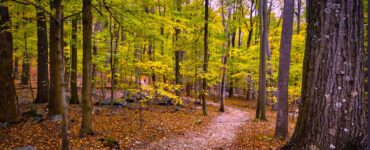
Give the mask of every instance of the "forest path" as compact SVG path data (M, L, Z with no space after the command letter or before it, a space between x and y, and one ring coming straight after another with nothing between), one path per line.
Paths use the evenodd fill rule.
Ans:
M221 113L213 119L209 126L203 130L199 132L189 132L184 135L180 136L170 139L163 139L159 141L137 149L143 149L162 150L166 149L175 150L184 150L182 149L190 150L194 150L223 149L227 149L228 146L230 146L236 137L237 129L247 122L249 118L247 112L234 107L226 106L225 109L226 111L223 113ZM210 102L206 102L211 105L219 106L219 104L214 103Z

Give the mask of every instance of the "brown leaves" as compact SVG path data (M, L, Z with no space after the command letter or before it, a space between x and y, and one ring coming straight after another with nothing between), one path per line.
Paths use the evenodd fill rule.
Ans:
M255 101L235 100L236 99L227 101L227 103L237 106L248 112L251 116L251 120L244 126L238 130L236 141L233 143L234 147L231 149L277 149L285 144L285 141L275 139L274 137L276 118L276 112L271 111L269 108L266 108L267 117L268 121L263 121L253 120L253 114L255 114ZM289 134L291 135L293 131L295 124L295 120L289 119Z
M167 107L146 105L142 112L142 125L140 122L140 111L134 107L130 108L116 108L97 106L93 106L100 111L93 114L93 129L96 134L79 139L79 133L81 118L81 109L76 105L69 105L70 117L70 145L72 149L109 149L109 145L113 143L113 147L119 145L119 148L126 149L135 145L145 144L150 142L157 141L165 137L180 135L193 130L200 130L205 127L216 114L217 109L210 106L210 113L209 117L202 118L201 114L201 110L192 110L190 105L186 105L178 111L173 111L174 107ZM49 120L45 120L40 123L25 121L4 129L0 129L0 149L8 149L30 145L38 149L58 149L61 145L60 124ZM41 113L46 106L37 105ZM196 125L197 120L202 120L202 124ZM107 141L98 139L113 139Z

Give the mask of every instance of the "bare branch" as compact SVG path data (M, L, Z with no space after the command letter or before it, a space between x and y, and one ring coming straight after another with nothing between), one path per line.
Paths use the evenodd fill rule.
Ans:
M48 14L49 15L51 19L56 20L56 19L52 14L52 13L48 11L44 8L39 5L36 4L31 2L24 1L14 0L10 0L10 1L20 4L25 5L29 5L33 6L42 11Z
M82 13L82 11L79 11L77 12L65 17L62 19L63 21L71 17L78 15Z

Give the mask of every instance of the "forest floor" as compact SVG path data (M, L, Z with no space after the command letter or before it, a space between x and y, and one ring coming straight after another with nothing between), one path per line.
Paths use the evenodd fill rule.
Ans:
M93 115L93 128L96 134L82 138L78 137L81 119L81 108L77 105L69 105L70 125L70 137L72 149L277 149L282 146L286 142L274 138L276 112L272 111L270 106L266 108L268 121L259 121L254 119L256 101L252 100L243 100L240 98L231 98L226 99L226 112L222 113L218 111L219 105L217 101L208 100L208 117L202 117L201 105L195 105L192 100L185 98L184 106L180 108L175 106L144 105L142 110L138 109L138 105L134 103L124 107L100 106L94 106ZM0 124L0 149L11 149L19 147L31 146L37 149L57 149L61 145L60 130L60 122L46 118L46 104L42 104L32 105L24 99L20 98L20 110L21 114L29 111L31 107L36 107L37 112L44 116L38 117L29 117L22 115L19 122L12 124ZM289 132L291 136L295 123L295 119L289 116Z
M177 137L169 138L164 138L158 142L154 142L150 144L133 148L134 149L171 149L175 150L182 149L189 149L193 150L206 149L225 149L232 146L232 144L236 137L236 133L237 129L246 124L249 118L247 113L237 108L225 106L226 111L216 116L208 126L208 127L203 130L196 132L189 132L183 135ZM207 102L211 105L216 106L219 104L211 102Z

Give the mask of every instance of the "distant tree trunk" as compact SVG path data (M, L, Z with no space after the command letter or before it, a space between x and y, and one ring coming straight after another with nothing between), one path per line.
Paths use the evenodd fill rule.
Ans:
M260 55L259 76L258 97L258 101L256 111L256 119L263 120L267 120L265 111L266 91L266 53L268 46L267 42L268 42L267 28L268 22L267 24L268 19L266 6L267 4L267 0L261 0L260 3L260 28L261 34L260 51Z
M248 49L250 46L253 34L254 25L253 16L255 6L254 1L255 0L251 0L251 4L249 16L250 28L248 30L247 46Z
M283 20L282 35L280 45L279 69L278 76L278 109L276 121L275 137L279 139L289 139L288 130L288 83L289 79L290 61L290 56L292 36L293 30L294 8L294 0L284 0Z
M30 77L30 63L27 42L27 35L26 31L24 29L23 31L24 48L23 53L22 69L21 80L21 84L24 85L29 85ZM23 21L22 19L23 28L25 29L27 20L27 17L26 19L23 12Z
M0 111L0 122L13 121L17 119L16 99L15 94L14 79L12 75L13 65L13 48L12 35L10 31L10 18L8 8L3 5L0 5L0 59L0 73ZM1 2L5 2L8 0L1 0Z
M233 79L230 77L229 80L230 80L229 83L229 87L228 91L229 95L229 98L233 97L234 92L233 87L234 89L233 85L234 87ZM234 30L231 35L231 44L232 48L235 48L236 32L235 30ZM230 75L231 77L233 75L233 71L231 70L230 70ZM232 62L229 67L231 68L233 67ZM230 56L231 57L230 59L234 58L231 56Z
M204 32L204 60L203 69L204 73L207 73L208 71L208 57L209 59L208 52L208 18L209 14L208 10L209 0L205 0L205 15ZM207 115L206 98L205 93L206 95L207 87L207 80L204 76L203 80L202 93L202 105L203 115Z
M38 53L37 66L37 95L35 101L35 103L47 103L49 100L49 80L48 73L49 75L48 68L48 49L47 30L46 17L44 12L41 10L37 10L37 38L38 40L37 44L38 50L37 48Z
M364 47L363 4L363 0L330 0L319 3L310 0L307 4L307 36L303 70L303 77L301 99L298 118L294 133L288 144L283 147L283 149L367 149L368 143L367 123L365 109L364 74Z
M175 83L176 85L180 85L181 84L180 77L180 58L181 52L179 51L175 51ZM178 89L176 89L176 95L179 96L180 96L180 90Z
M301 16L300 18L301 14L301 6L302 0L297 0L297 10L296 14L297 20L297 34L301 33L300 32L300 28Z
M219 111L224 112L225 110L224 106L225 104L225 97L226 79L226 74L227 68L226 70L227 64L227 62L228 52L225 50L229 48L228 43L227 45L228 42L224 40L228 39L228 24L226 23L226 19L224 7L224 0L221 0L222 18L222 23L224 30L224 37L223 41L222 50L223 55L222 60L223 65L222 72L220 90L220 106Z
M82 117L80 133L80 137L84 137L85 135L93 133L92 128L92 98L91 100L92 84L91 82L92 78L92 39L92 21L91 4L91 0L83 0L83 8L82 12L83 24L83 77L82 98Z
M49 102L48 108L49 108L48 116L58 115L61 114L62 116L61 130L62 132L62 149L65 150L69 149L69 143L68 122L69 124L68 115L68 110L66 101L65 97L64 74L64 68L63 55L64 55L62 43L63 43L63 9L61 3L62 0L51 0L50 5L50 9L56 13L50 20L50 33L54 33L50 35L50 70L51 74L50 83L50 97L52 97Z
M79 104L78 94L77 77L77 40L77 36L78 16L74 16L72 20L72 29L71 48L71 84L71 99L70 103L73 104Z

